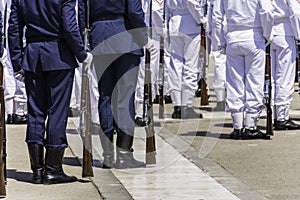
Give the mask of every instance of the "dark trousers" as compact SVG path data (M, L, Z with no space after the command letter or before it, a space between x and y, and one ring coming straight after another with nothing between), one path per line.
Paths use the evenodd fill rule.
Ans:
M135 125L134 120L135 111L134 100L136 84L137 82L138 66L140 62L140 57L136 55L128 54L122 55L103 55L94 57L94 61L99 81L99 94L100 94L98 107L99 111L100 120L100 124L103 131L106 134L114 130L114 128L120 133L126 133L130 135L133 135Z
M28 101L28 117L26 137L26 143L34 143L44 145L47 147L59 148L63 148L67 147L66 129L67 123L67 115L70 102L72 88L74 76L74 69L51 71L42 72L38 67L36 72L25 72L25 84ZM47 118L47 124L45 124Z

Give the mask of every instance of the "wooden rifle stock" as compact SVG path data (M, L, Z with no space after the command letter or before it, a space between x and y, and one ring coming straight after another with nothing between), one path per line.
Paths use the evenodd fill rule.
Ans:
M158 81L159 93L159 119L164 119L164 38L162 37L160 37L160 51L159 68L159 77Z
M82 66L82 79L81 100L81 106L80 111L81 109L80 122L80 134L82 138L83 144L83 160L82 173L82 177L92 177L94 176L92 166L92 140L90 130L91 114L90 95L89 82L88 73L85 66Z
M5 197L6 195L5 178L6 180L6 135L5 116L5 109L4 92L4 88L3 84L4 82L3 77L4 79L3 70L3 66L1 62L0 63L0 102L1 106L0 113L1 111L1 116L0 121L1 119L0 128L0 149L1 153L0 166L0 197Z
M150 63L150 52L147 48L146 50L145 65L145 73L144 94L144 107L143 105L144 110L143 115L143 119L147 124L145 128L146 132L146 164L156 164L156 160L155 153L156 149L155 144L155 134L153 120L153 112L152 105L153 107L152 100L151 76Z
M153 110L152 105L153 107L152 96L151 76L151 72L150 63L151 57L149 49L145 48L145 71L144 88L144 92L143 113L143 120L146 121L146 125L145 129L146 133L146 164L156 164L156 160L155 153L156 149L155 144L155 134L153 120ZM148 33L150 37L151 40L152 38L152 1L150 1L150 5L149 14L150 12L149 20L149 24Z
M81 97L80 112L81 110L80 119L80 134L82 138L83 144L83 160L82 173L82 177L92 177L94 176L92 166L93 162L92 151L92 138L90 130L91 120L91 114L90 91L89 84L88 69L92 66L86 66L84 63L82 66L82 80ZM88 48L89 40L89 31L90 25L89 27L90 7L90 1L88 0L86 2L86 19L87 25L85 29L84 38L85 50L89 49Z
M200 59L202 63L203 61L202 68L202 77L200 81L201 81L201 105L209 105L208 96L207 85L205 80L206 74L207 61L206 48L206 35L205 30L203 24L201 24L201 42L200 55Z
M273 134L272 117L271 98L271 89L272 91L271 82L271 64L270 47L270 43L266 48L266 55L265 72L265 76L264 91L264 95L267 112L267 118L266 131L266 135L275 135Z

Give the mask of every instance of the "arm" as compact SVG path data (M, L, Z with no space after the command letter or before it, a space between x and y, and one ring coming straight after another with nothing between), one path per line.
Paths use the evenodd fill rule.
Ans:
M287 0L287 3L289 7L290 13L290 17L291 23L293 30L294 35L297 40L300 40L300 3L298 1L292 0Z
M271 1L261 0L259 0L260 8L260 12L259 10L260 16L260 17L263 29L263 35L267 41L268 39L269 43L271 41L273 36L272 35L273 21L274 23L273 5L272 7Z
M83 37L86 26L87 22L86 15L86 0L78 0L78 23L81 35L82 35Z
M212 16L212 40L215 41L213 47L213 49L214 51L219 50L218 47L225 46L226 43L224 29L224 17L225 13L223 4L221 0L215 0L214 5Z
M131 30L132 29L138 29L140 30L132 31L131 32L131 33L136 42L142 47L143 46L147 43L147 30L146 25L144 21L144 12L143 12L141 0L127 0L126 3L126 19L128 23L129 27L127 27Z
M205 10L206 5L205 7L205 5L201 5L199 1L195 0L187 0L187 5L190 13L193 17L197 24L206 23L206 19L204 15L206 11Z
M11 7L11 11L9 20L8 35L8 40L10 55L14 72L17 72L21 70L22 59L23 55L23 38L24 22L19 5L19 1L17 0L13 0L12 3Z
M87 54L84 48L83 42L82 39L76 19L76 9L75 11L76 0L63 0L61 6L61 14L63 29L64 38L71 49L75 55L79 62L83 62L87 56Z

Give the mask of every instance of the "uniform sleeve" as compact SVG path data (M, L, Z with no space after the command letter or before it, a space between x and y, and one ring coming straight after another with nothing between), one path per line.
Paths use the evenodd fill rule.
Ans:
M300 40L300 3L298 1L294 0L287 0L287 3L289 7L290 13L290 17L291 23L293 30L294 35L297 40Z
M78 23L80 31L83 37L85 29L87 20L86 17L86 0L78 0Z
M19 5L19 1L17 0L12 0L10 18L9 17L8 36L8 43L11 61L15 73L16 72L21 70L23 54L23 38L24 22Z
M76 9L75 11L76 0L63 0L61 6L61 15L63 28L64 38L71 49L72 51L75 55L79 62L83 62L87 55L86 51L85 51L82 38L80 32L78 24L76 18Z
M265 39L269 40L273 37L272 35L272 31L274 20L273 5L272 7L271 1L267 0L261 0L259 1L260 5L260 10L259 12L260 16L260 20L262 24L263 31L263 35L265 38Z
M212 40L214 40L215 41L211 43L215 44L212 47L214 51L218 50L218 47L226 44L225 38L224 27L224 14L225 16L224 7L222 1L223 0L215 0L214 3L213 11L212 16Z
M202 5L201 6L200 1L194 0L187 0L187 6L191 15L192 15L197 24L200 24L204 22L204 16L205 18L204 14L206 5Z
M142 4L141 0L126 0L126 11L127 9L126 15L126 19L128 24L128 28L132 31L130 31L133 36L133 38L140 46L144 46L147 42L147 30L146 25L144 21L144 13L142 8ZM138 29L137 31L133 30L131 29Z
M158 28L154 30L160 35L163 36L162 30L164 27L164 6L162 5L158 5L159 7L159 9L153 10L152 14L152 18L153 22L152 20L153 27ZM153 3L155 3L154 1Z
M207 17L207 25L206 29L207 37L211 38L212 30L212 15L213 5L213 1L208 1Z

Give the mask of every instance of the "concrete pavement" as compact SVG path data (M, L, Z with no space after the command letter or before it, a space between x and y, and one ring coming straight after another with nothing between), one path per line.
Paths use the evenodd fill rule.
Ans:
M196 111L204 114L204 119L182 120L174 120L170 118L172 106L166 105L165 119L160 121L157 117L158 106L154 105L155 120L161 126L155 126L157 149L157 165L142 169L110 170L101 168L102 162L102 151L98 135L93 135L94 177L90 179L83 179L75 183L55 185L35 185L30 183L31 173L26 143L24 142L26 125L7 125L7 166L8 172L7 199L17 200L36 199L114 199L300 199L300 164L299 160L300 156L300 131L275 131L275 136L270 140L229 140L229 134L232 130L230 115L224 112L211 112L209 107L214 107L215 103L213 94L207 107L199 107L199 99L195 99L194 103ZM78 118L69 118L68 133L69 147L66 151L63 167L66 173L81 177L82 144L76 129ZM140 160L145 160L145 132L143 128L136 128L134 147L135 151L135 157ZM298 96L295 92L294 100L292 105L291 116L299 123L300 112L298 108L300 101ZM258 123L264 131L265 121L265 112Z

